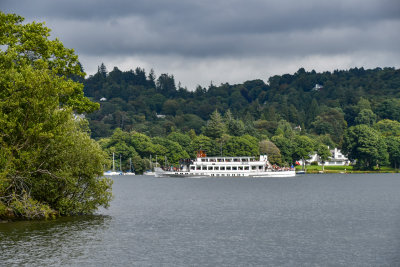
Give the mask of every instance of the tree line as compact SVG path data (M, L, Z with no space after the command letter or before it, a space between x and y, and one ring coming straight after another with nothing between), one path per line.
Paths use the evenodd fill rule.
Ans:
M121 71L116 67L109 73L103 63L96 74L84 80L85 94L93 100L100 103L100 110L88 115L92 137L99 140L108 153L116 152L115 141L111 142L115 133L140 134L148 138L158 146L164 146L164 150L144 153L129 142L124 143L135 150L131 156L147 160L150 154L170 158L171 162L177 163L171 152L166 152L171 141L182 147L176 155L193 157L196 149L207 148L209 155L238 155L239 150L243 155L260 153L260 142L270 142L279 150L278 163L290 165L299 159L307 158L307 154L318 152L322 155L327 153L325 147L339 147L362 169L391 164L394 168L398 166L398 161L396 149L398 133L396 126L400 119L400 70L393 68L378 68L366 70L362 68L322 73L308 72L302 68L293 74L277 75L269 78L268 84L261 80L246 81L242 84L231 85L227 83L216 86L212 84L207 88L198 87L192 91L175 84L174 75L162 74L157 78L153 70L147 75L144 69L138 68L128 71ZM368 135L355 138L361 127ZM199 138L212 145L197 144ZM128 154L121 151L126 164ZM171 136L186 136L178 141ZM246 141L249 145L246 150L241 148ZM369 147L358 147L362 144L374 144ZM148 167L135 166L140 170ZM100 98L107 98L101 103ZM377 140L369 140L373 136ZM142 162L137 158L136 162Z
M212 113L217 110L223 115L229 110L236 121L232 122L231 131L236 127L238 136L244 132L251 134L258 133L271 137L275 134L279 121L283 120L308 132L319 135L329 135L336 145L340 145L346 128L365 122L371 124L383 119L400 121L400 71L393 68L379 68L366 70L362 68L355 68L350 70L318 73L314 71L308 72L301 68L296 73L270 77L267 84L260 80L247 81L242 84L231 85L227 83L216 86L211 84L208 88L198 87L192 91L175 84L174 75L162 74L157 78L153 70L147 75L144 69L138 68L128 71L121 71L116 67L108 73L103 63L97 73L83 80L85 95L101 105L100 110L88 115L93 139L110 136L117 127L125 131L137 131L150 136L166 136L173 131L178 130L185 132L192 129L200 135ZM107 98L105 102L100 102L100 98Z
M223 116L216 110L212 114L201 134L197 134L193 129L187 132L173 131L164 137L159 136L151 137L136 131L127 132L117 128L110 137L102 138L98 141L108 156L114 154L121 158L122 166L117 161L117 167L123 171L129 169L131 159L137 173L141 173L155 166L157 158L157 166L178 166L181 159L194 158L198 150L205 150L208 156L258 156L262 154L267 154L271 163L283 166L294 166L298 160L307 161L311 154L316 153L322 161L326 161L332 156L329 148L333 149L335 144L328 134L320 135L311 134L297 128L293 128L291 124L283 120L278 123L277 130L271 138L266 135L251 135L247 133L240 135L232 135L229 128L234 120L231 116L229 111ZM355 168L369 170L389 165L397 169L400 162L400 122L385 119L371 125L363 123L347 128L343 136L342 149L354 163Z

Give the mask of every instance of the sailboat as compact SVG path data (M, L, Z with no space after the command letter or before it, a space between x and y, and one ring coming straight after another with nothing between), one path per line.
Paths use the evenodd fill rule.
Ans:
M125 175L135 175L134 169L132 165L132 161L130 157L130 168L128 172L125 172Z
M104 173L104 175L123 175L122 171L118 171L120 172L115 171L115 153L113 153L113 169L112 171L110 170Z

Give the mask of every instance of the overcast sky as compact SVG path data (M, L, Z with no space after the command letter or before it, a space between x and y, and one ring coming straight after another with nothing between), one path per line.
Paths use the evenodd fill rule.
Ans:
M302 66L308 71L332 71L336 69L388 67L400 67L400 0L214 0L70 0L66 1L52 0L0 0L0 9L6 13L16 13L26 18L26 21L46 22L47 27L52 28L52 38L57 37L69 48L74 48L80 59L87 74L94 74L102 61L110 72L115 65L122 70L129 70L138 67L145 68L147 73L153 68L157 76L163 73L174 74L175 80L192 91L198 84L206 88L212 82L215 86L226 82L233 84L253 79L262 79L266 82L271 75L296 72Z

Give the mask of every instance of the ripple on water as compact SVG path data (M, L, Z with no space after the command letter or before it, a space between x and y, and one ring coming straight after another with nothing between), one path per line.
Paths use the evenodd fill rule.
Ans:
M57 265L80 266L84 265L93 266L106 265L127 266L131 265L142 266L250 266L255 265L294 266L400 266L399 239L400 175L306 175L300 177L284 179L249 179L243 178L227 179L160 179L139 176L114 178L114 200L109 210L100 210L102 215L62 218L55 221L39 222L14 222L0 225L0 265L52 266Z

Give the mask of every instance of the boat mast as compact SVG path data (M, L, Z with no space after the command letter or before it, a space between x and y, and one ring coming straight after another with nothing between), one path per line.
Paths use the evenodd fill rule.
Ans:
M122 166L121 168L122 163L121 165L122 162L121 157L121 153L120 155L120 172L122 172Z
M150 155L150 170L154 169L152 167L152 155Z
M115 172L115 154L113 151L113 172Z

